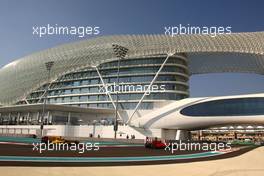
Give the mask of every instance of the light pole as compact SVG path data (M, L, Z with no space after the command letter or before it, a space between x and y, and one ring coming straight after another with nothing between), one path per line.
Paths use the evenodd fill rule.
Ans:
M124 59L128 51L128 49L124 47L119 45L114 44L112 45L115 56L118 58L118 63L117 78L117 82L116 87L118 87L118 91L116 91L116 102L115 113L114 130L114 137L116 140L118 128L118 102L119 96L118 98L119 88L119 80L120 64L120 59Z
M47 85L45 89L44 95L43 98L43 105L42 110L41 125L40 127L41 131L41 138L43 135L44 122L45 110L46 104L47 94L48 96L49 85ZM51 69L54 64L54 61L49 61L51 62L46 62L45 65L46 69L48 72L48 80L50 79L50 75Z

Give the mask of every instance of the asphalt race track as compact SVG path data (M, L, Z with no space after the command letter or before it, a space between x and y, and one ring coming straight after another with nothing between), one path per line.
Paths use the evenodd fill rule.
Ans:
M76 151L44 151L42 154L37 151L33 151L33 146L28 144L20 144L0 143L0 166L92 166L135 165L165 164L174 163L179 163L199 161L220 159L232 157L240 155L254 148L255 147L245 147L233 152L215 152L209 151L205 152L199 151L178 151L173 154L169 152L162 149L147 149L143 146L138 145L132 146L106 146L100 147L100 150L96 151L87 151L83 153L79 153Z

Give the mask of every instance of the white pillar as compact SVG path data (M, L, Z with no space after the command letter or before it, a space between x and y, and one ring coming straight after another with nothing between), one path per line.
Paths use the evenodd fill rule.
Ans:
M176 137L176 131L178 130L170 129L161 129L161 138L163 139L170 140L174 140Z
M176 138L174 139L179 140L191 140L191 132L187 130L177 130L176 134Z

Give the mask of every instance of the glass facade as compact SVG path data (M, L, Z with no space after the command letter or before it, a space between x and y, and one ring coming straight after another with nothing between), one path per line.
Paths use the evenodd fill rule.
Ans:
M203 103L199 103L194 105L192 105L181 110L181 114L189 116L233 116L260 115L264 115L264 98L238 98L234 99L227 99L211 101Z
M86 107L114 108L108 96L102 87L102 83L98 74L94 68L86 68L62 76L50 85L48 90L47 103L54 104L63 104ZM148 86L164 61L166 57L165 55L160 55L158 56L151 56L144 58L133 58L122 60L120 62L119 82L118 91L120 106L123 109L134 109L137 103L143 95L146 89L139 90L138 87L144 87ZM189 76L188 71L188 67L185 55L176 55L169 58L155 82L153 86L157 87L153 93L145 97L146 102L141 105L140 109L153 109L153 102L165 100L177 100L185 98L189 96L188 83ZM108 89L114 86L117 85L117 71L118 61L113 61L104 63L98 66L98 68L106 85L107 83ZM46 86L44 85L30 94L27 98L27 101L31 104L40 103L44 102L42 97ZM111 89L110 92L114 101L116 98L116 92Z

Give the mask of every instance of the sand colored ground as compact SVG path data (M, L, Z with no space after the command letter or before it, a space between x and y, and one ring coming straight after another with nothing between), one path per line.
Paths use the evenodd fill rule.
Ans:
M163 176L161 175L168 176L172 175L189 176L264 176L264 147L260 147L256 149L237 157L226 159L219 160L188 163L174 164L162 165L140 166L131 166L109 167L0 167L0 176L16 176L18 175L23 176L74 176L80 175L87 176Z

